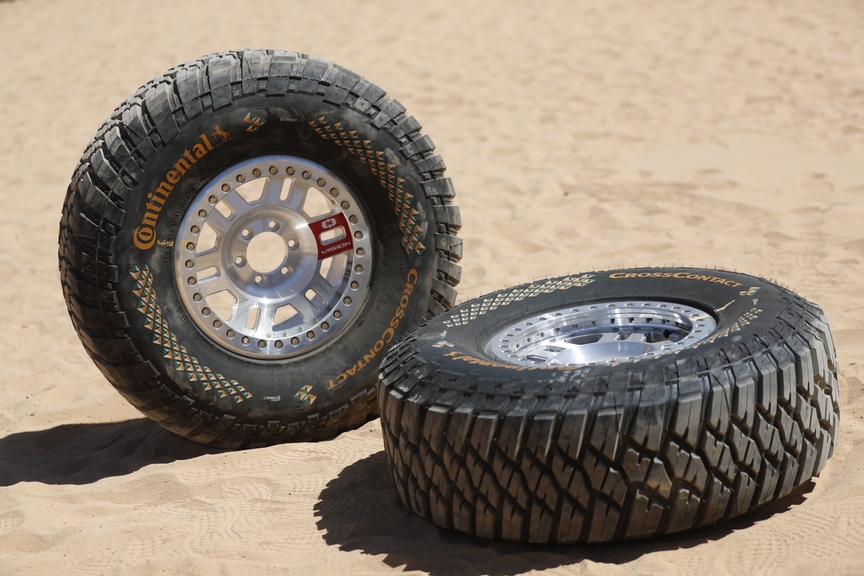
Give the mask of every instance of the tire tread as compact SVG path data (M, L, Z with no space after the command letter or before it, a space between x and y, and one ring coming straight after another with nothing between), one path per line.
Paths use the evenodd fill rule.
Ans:
M673 533L737 516L783 496L822 470L835 445L839 410L835 352L826 320L819 308L784 290L789 310L780 328L761 334L747 346L729 344L706 352L702 360L675 363L660 382L646 382L649 375L632 369L620 382L610 381L605 391L579 395L496 395L490 386L476 385L479 375L448 372L447 367L425 360L416 335L395 346L381 366L378 394L382 409L382 430L391 475L404 504L436 525L487 538L544 543L603 542Z

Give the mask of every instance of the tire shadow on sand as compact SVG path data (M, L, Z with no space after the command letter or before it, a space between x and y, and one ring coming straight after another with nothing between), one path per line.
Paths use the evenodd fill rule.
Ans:
M216 453L220 450L198 444L169 432L147 418L112 423L98 424L67 424L45 430L12 434L0 440L0 486L10 486L20 482L39 482L47 484L64 484L79 485L92 483L104 478L129 474L149 464L164 463L193 458L206 454Z
M488 574L492 576L513 576L531 571L578 564L584 560L610 564L625 564L652 552L692 548L711 541L718 540L802 503L815 485L811 480L777 502L769 504L742 518L672 536L614 544L581 546L532 545L490 541L435 527L403 506L389 475L385 453L381 451L347 466L338 477L327 484L314 508L318 526L326 543L343 551L358 551L371 555L386 555L382 561L392 568L403 567L404 571L419 570L434 576L476 574Z

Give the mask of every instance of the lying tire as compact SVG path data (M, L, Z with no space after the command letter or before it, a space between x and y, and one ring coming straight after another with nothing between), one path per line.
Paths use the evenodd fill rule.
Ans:
M310 56L280 51L249 50L210 55L177 67L143 86L112 113L85 151L67 193L60 226L59 253L62 288L75 329L99 369L135 407L170 430L202 443L234 448L330 437L377 415L376 368L390 346L426 318L451 306L460 274L459 213L443 163L417 121L381 89L350 70Z
M381 366L379 397L384 438L391 474L404 504L437 525L488 538L544 543L602 542L671 533L731 518L784 495L822 470L835 445L839 413L835 350L826 319L819 307L761 278L714 270L659 268L587 273L552 279L503 290L462 304L428 322L390 352Z

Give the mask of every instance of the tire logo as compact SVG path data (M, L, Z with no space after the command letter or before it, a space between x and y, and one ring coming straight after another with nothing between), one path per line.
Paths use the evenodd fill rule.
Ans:
M447 327L451 328L465 325L476 318L505 305L542 294L547 294L555 291L586 286L594 281L594 274L585 274L578 277L572 276L553 280L549 280L542 284L532 284L523 288L519 288L507 293L501 293L494 297L484 298L481 303L476 303L453 314L442 323Z
M214 149L228 141L231 137L229 133L216 126L211 136L221 140L213 144L206 134L199 134L199 142L183 153L166 173L163 180L159 183L154 191L146 195L145 212L140 225L133 232L133 243L141 251L149 250L157 240L157 235L155 229L162 209L172 191L191 167Z
M312 386L306 385L301 388L294 396L294 398L309 405L313 404L317 396L309 393L312 389Z
M244 130L251 133L257 131L267 120L256 114L249 112L246 116L243 121L250 125Z
M322 260L343 252L351 250L354 248L353 238L348 234L349 226L348 221L343 213L338 213L336 216L316 222L309 222L309 228L313 233L316 240L318 252L318 260ZM321 235L325 232L329 230L339 231L341 229L341 235L325 243L321 240Z
M325 122L325 118L321 117L308 124L324 139L334 141L337 145L345 147L350 153L359 157L361 161L368 165L372 174L379 178L380 183L388 192L389 197L394 205L394 210L399 219L399 227L402 234L401 243L406 252L413 252L419 256L424 254L425 246L421 240L426 234L428 224L421 217L412 194L404 189L405 180L397 175L397 167L384 161L382 152L371 150L371 140L357 139L355 130L343 130L341 121L331 125Z
M136 283L133 292L139 299L137 310L146 317L144 327L153 332L153 343L162 347L163 357L173 360L175 369L186 374L190 382L199 383L203 391L215 391L217 399L230 397L236 405L254 396L235 380L229 380L220 374L214 374L210 368L201 364L195 357L190 355L184 347L178 343L176 335L169 330L168 322L162 315L161 308L157 302L150 269L146 264L141 268L133 264L131 274Z
M327 390L335 388L362 370L388 345L392 342L396 334L395 330L399 325L410 302L411 296L419 278L419 274L415 269L411 269L408 273L405 286L399 305L390 321L388 326L362 359L358 359L351 367L341 373L334 379L329 379Z

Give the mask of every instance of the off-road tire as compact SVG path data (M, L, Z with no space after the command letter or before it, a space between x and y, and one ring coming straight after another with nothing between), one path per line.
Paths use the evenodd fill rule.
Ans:
M820 472L835 447L839 414L835 349L826 318L820 308L784 288L760 278L717 270L654 268L580 274L510 288L468 301L427 322L392 350L380 367L379 397L383 435L392 478L404 505L439 526L487 538L558 544L614 541L676 532L734 517L785 495ZM514 336L507 327L522 326L528 316L552 323L554 313L619 305L624 309L638 301L663 301L694 315L694 330L710 315L717 327L694 344L668 353L594 365L529 366L532 360L509 364L489 348L497 335Z
M312 56L276 50L242 50L210 55L176 67L145 84L115 110L93 137L74 173L63 206L59 235L59 266L63 292L74 328L97 367L122 395L140 411L172 431L199 442L226 448L243 448L290 441L324 439L377 417L376 368L391 344L427 318L451 307L460 275L459 210L451 203L455 191L431 140L400 103L355 72ZM260 176L241 174L244 161L260 162L266 179L269 159L281 177L309 178L291 168L291 158L316 167L351 186L356 203L342 201L341 223L348 227L349 209L364 213L371 230L354 232L353 238L372 238L368 250L345 253L349 262L363 251L363 266L348 265L344 276L367 273L364 295L331 304L347 308L331 318L352 318L336 336L327 336L330 322L320 322L313 331L283 340L233 339L220 322L207 323L210 309L191 313L194 290L181 295L184 279L177 280L187 236L198 232L190 206L203 202L199 195L218 178L245 179ZM272 358L256 352L256 347L280 352ZM325 201L330 186L317 183ZM308 345L308 340L330 338L319 346ZM290 357L291 345L307 352ZM339 190L329 190L338 208Z

